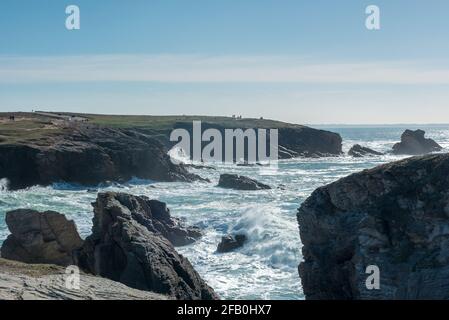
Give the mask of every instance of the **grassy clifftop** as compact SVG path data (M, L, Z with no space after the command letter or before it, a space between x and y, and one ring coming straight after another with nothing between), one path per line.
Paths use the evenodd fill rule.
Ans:
M180 116L114 115L84 114L54 112L36 112L32 113L0 113L0 144L29 143L37 144L44 143L53 137L57 136L66 131L81 126L95 126L117 128L137 128L153 130L159 132L163 132L172 129L176 124L183 123L190 124L195 120L199 120L205 123L216 124L225 128L260 128L264 129L289 128L300 128L303 126L271 120L247 118L242 119L238 119L230 117L196 116ZM13 121L8 118L13 115L16 120Z

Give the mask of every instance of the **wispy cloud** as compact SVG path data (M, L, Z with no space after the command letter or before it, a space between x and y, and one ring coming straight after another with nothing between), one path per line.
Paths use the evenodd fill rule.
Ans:
M433 85L449 84L449 68L441 68L414 61L407 62L389 61L346 63L333 62L319 63L306 59L293 56L222 56L188 55L87 55L83 56L28 57L0 56L0 83L73 82L99 82L124 81L176 83L293 83L328 84L414 84Z

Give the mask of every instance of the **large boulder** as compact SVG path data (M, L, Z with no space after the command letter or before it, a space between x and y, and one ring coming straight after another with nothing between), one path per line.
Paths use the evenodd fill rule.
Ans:
M348 151L348 155L358 158L368 156L379 156L384 154L376 151L366 147L364 147L358 144L353 145L355 146L350 147L352 148Z
M180 299L218 299L217 295L200 277L187 259L177 253L170 241L165 237L157 226L156 216L167 214L164 210L151 210L151 202L147 198L109 192L99 194L97 200L93 203L94 213L92 235L87 238L78 258L79 266L88 272L120 282L130 287L168 295ZM155 218L153 222L151 213Z
M1 248L1 256L6 259L28 263L43 264L52 264L66 266L74 264L74 257L73 252L81 247L83 242L78 233L74 222L67 220L65 216L59 213L51 211L41 212L25 209L21 209L12 211L6 213L6 223L11 233L4 242Z
M399 155L420 155L429 153L434 152L441 151L442 147L437 143L434 140L425 138L425 131L419 129L414 131L410 130L406 130L401 137L401 142L394 145L393 148L393 153Z
M218 187L230 189L245 190L250 191L271 189L271 187L255 180L247 177L234 174L221 174L219 180Z
M354 174L331 184L317 189L301 206L298 213L299 230L303 246L302 250L304 259L299 268L303 288L307 299L449 299L449 154L442 154L411 158ZM367 269L369 265L378 266L380 273L380 289L369 290L365 283L368 277Z
M243 246L247 239L246 235L242 234L238 234L236 235L227 235L223 237L222 237L221 241L218 245L217 250L218 253L224 253L232 251L239 248Z

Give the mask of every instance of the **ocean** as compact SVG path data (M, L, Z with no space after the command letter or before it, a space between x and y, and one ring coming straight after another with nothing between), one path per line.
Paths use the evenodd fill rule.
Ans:
M297 268L301 258L301 244L296 217L297 208L316 188L358 171L403 158L398 156L385 155L377 157L355 158L347 156L312 159L293 159L280 161L276 174L267 175L258 167L243 167L220 164L213 169L192 169L191 171L211 180L212 184L200 183L159 183L135 179L126 184L97 189L103 191L111 190L146 196L166 202L173 215L184 219L187 224L200 226L206 235L193 245L176 248L179 252L187 257L201 275L223 299L304 299ZM80 234L84 237L90 234L92 211L90 203L96 199L96 193L87 192L86 187L60 183L49 187L35 187L13 192L2 190L1 185L5 182L0 178L0 243L7 237L8 231L4 221L5 212L19 208L32 208L38 210L52 210L60 212L75 220ZM432 138L449 151L449 125L408 126L314 126L318 128L340 133L343 139L343 149L346 153L353 144L357 143L385 153L397 142L405 129L422 129L427 132L426 136ZM245 192L215 188L221 173L235 173L248 176L270 185L274 189L252 192ZM222 236L232 232L244 233L250 238L243 248L231 253L216 254L216 248Z

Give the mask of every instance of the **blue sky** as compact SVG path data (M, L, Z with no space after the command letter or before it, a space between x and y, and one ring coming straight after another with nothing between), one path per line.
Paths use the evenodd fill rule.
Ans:
M41 109L86 112L126 114L194 114L260 116L301 123L441 123L449 120L449 2L445 0L370 0L323 1L279 0L66 0L1 0L0 5L0 111ZM372 4L379 5L381 12L381 31L370 31L365 28L365 8ZM78 5L81 11L81 30L69 31L65 29L65 7L72 4Z

